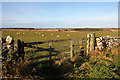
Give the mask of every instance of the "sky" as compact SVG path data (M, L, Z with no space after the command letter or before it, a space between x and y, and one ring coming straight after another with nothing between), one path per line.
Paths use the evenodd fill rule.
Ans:
M5 28L117 28L118 26L118 3L116 2L3 2L2 5L2 27Z

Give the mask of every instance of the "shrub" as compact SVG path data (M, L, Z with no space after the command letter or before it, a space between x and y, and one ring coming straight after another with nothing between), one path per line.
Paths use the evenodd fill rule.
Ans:
M77 66L75 62L74 67L75 68L73 73L71 73L77 75L74 77L81 78L120 78L120 66L119 62L118 55L114 55L110 52L102 52L94 51L88 56L90 57L89 60L86 61L81 64L82 65Z

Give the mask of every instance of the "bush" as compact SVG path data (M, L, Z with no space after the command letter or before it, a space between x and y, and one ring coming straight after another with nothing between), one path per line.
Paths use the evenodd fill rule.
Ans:
M73 74L77 75L74 77L81 78L120 78L120 66L119 62L118 55L114 55L110 52L102 52L94 51L88 56L90 57L89 60L86 61L81 64L82 65L77 66L75 62L74 67L75 68L72 74L75 75Z

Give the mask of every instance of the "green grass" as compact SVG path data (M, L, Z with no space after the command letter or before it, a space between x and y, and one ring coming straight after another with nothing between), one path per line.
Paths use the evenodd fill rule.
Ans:
M24 41L25 42L33 42L40 41L53 40L64 39L75 38L86 37L87 34L91 32L90 31L86 31L74 32L63 32L57 31L59 32L51 31L46 32L48 31L2 31L2 37L4 38L8 35L9 35L13 36L15 40L19 39ZM118 32L104 31L94 31L96 34L96 36L104 36L108 35L113 36L117 36L118 34ZM66 36L69 34L71 36ZM43 33L45 36L42 36ZM57 37L58 34L60 37ZM20 34L16 34L19 33L20 32ZM23 34L24 33L26 34ZM39 34L40 33L42 34ZM52 34L54 35L51 35Z
M13 37L15 41L16 44L17 40L17 39L21 39L19 40L26 42L24 43L31 42L46 41L51 40L55 40L66 39L77 38L86 37L87 34L91 33L90 31L86 31L74 32L69 32L53 31L2 31L2 37L5 38L7 38L5 37L9 35L13 36ZM49 52L45 51L41 52L40 51L36 52L33 52L37 50L36 49L28 48L25 47L25 49L26 57L30 57L34 60L32 60L33 63L37 61L47 60L50 58L37 59L33 59L37 57L38 57L42 55L49 55ZM97 37L100 36L105 36L109 35L112 36L116 36L118 35L117 32L105 31L93 31L95 32ZM64 42L58 42L52 43L52 47L68 46L70 45L70 41L66 41ZM65 52L70 50L68 47L68 49L64 49L56 50L54 50L58 52L54 52L51 54L56 54L61 53L65 51ZM44 48L49 48L49 44L47 43L43 44L35 45L33 46L36 46ZM74 41L74 44L78 44L80 43L78 39L77 41ZM75 47L77 48L74 48L74 50L79 49L79 47ZM44 36L41 35L45 34L44 35ZM56 36L59 35L59 37ZM16 34L19 33L21 34ZM54 56L53 58L55 58ZM52 34L54 35L51 35ZM70 36L67 36L68 35Z
M5 38L7 38L5 37L9 35L13 36L16 45L17 39L21 39L19 40L26 42L24 43L31 42L45 41L52 40L68 39L74 38L76 38L87 37L85 36L91 32L92 31L88 31L72 32L65 32L57 31L59 32L51 31L46 32L48 31L2 31L2 37ZM33 67L38 68L36 69L41 69L39 68L44 67L50 65L48 64L40 65L42 64L34 65L34 64L35 63L39 63L40 61L49 60L49 58L37 59L36 58L43 55L49 55L49 52L48 51L44 51L40 52L41 51L35 52L33 52L37 50L38 49L29 48L25 47L25 57L31 58L30 63L33 64ZM118 32L104 31L93 31L95 32L97 37L102 36L106 36L108 35L113 36L117 36L118 34ZM70 45L70 41L65 41L63 42L58 42L52 43L52 47L68 46ZM61 53L65 51L66 53L66 51L70 51L70 49L68 48L66 49L58 49L54 50L58 52L52 52L52 54L56 54ZM47 43L43 44L35 45L33 46L36 46L44 48L49 48L49 44ZM52 59L54 59L59 57L70 56L68 55L61 55L63 56L52 57ZM79 44L80 42L81 41L77 40L72 43L76 44ZM74 50L76 50L80 48L79 46L77 47L75 47ZM44 34L44 36L41 35ZM70 34L69 35L69 36L66 35ZM59 37L56 36L59 35ZM19 33L21 34L16 34ZM32 67L31 65L30 67ZM23 34L24 33L26 34ZM51 35L52 34L54 35Z

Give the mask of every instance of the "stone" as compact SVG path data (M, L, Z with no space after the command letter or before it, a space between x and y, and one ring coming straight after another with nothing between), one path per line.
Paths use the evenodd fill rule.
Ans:
M97 43L100 42L100 38L96 38L96 41Z
M6 42L10 44L14 41L13 37L9 35L9 36L6 37Z
M103 36L105 37L100 37L96 38L96 45L95 49L101 50L105 48L107 49L111 49L114 45L116 47L120 46L120 39L115 38L117 37L105 36L107 37Z

